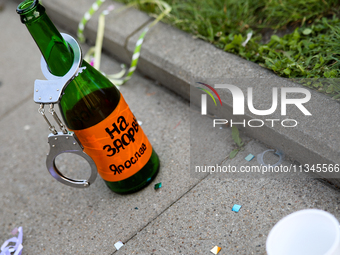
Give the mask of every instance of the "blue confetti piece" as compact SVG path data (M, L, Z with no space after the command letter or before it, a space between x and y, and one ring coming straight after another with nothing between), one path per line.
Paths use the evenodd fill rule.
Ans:
M246 157L245 156L245 160L250 161L255 157L254 155L250 154Z
M240 205L234 204L233 208L232 206L232 211L238 212L242 206Z

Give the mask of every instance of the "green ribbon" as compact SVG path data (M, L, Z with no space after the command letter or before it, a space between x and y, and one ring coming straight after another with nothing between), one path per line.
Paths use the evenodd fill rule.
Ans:
M160 0L145 0L143 1L137 1L123 7L118 10L121 11L139 4L152 3L156 4L161 11L161 15L160 13L155 20L146 27L144 29L137 41L136 44L129 69L127 71L125 65L122 65L122 69L119 73L107 75L103 73L107 78L117 86L122 85L130 79L137 67L138 62L140 55L141 47L143 43L145 37L150 28L157 24L164 16L169 14L172 8L166 3ZM86 61L91 62L91 58L94 58L93 65L96 69L100 71L100 66L102 46L104 37L105 25L105 16L109 14L113 9L112 5L109 8L103 11L99 17L98 24L98 28L95 46L89 49L84 58ZM105 0L97 0L85 14L80 22L78 27L78 31L77 35L80 42L85 42L84 31L86 25L93 15L99 8Z

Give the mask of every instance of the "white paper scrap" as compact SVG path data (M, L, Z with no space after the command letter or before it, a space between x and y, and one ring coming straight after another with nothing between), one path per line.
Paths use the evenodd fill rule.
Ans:
M242 43L242 46L245 47L247 43L248 43L251 38L253 34L254 33L250 32L247 34L247 36L246 40Z
M118 250L125 245L120 241L118 241L118 242L114 244L115 248Z
M211 250L209 251L216 255L220 252L221 248L217 246L216 246Z

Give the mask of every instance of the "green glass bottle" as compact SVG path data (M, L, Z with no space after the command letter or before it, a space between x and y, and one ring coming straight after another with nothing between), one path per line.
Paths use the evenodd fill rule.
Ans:
M83 71L76 76L67 86L59 104L60 110L67 127L75 133L84 147L85 152L91 156L95 162L99 173L112 191L122 194L131 193L139 190L149 184L157 175L159 168L159 159L135 118L127 106L123 97L117 88L104 76L85 61L83 59L82 66ZM38 46L48 66L49 71L56 76L63 76L68 72L73 63L73 53L71 48L53 24L45 12L45 8L36 0L26 0L17 6L17 12Z

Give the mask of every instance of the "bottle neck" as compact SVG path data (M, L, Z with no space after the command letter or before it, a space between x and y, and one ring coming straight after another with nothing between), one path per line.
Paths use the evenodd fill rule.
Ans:
M20 14L21 20L26 26L35 41L41 52L46 62L51 73L56 76L64 76L68 72L71 67L73 63L73 54L72 50L69 45L65 42L63 38L59 32L46 14L45 9L39 2L38 0L26 0L20 4L17 8L17 13Z

